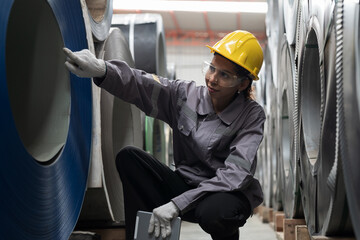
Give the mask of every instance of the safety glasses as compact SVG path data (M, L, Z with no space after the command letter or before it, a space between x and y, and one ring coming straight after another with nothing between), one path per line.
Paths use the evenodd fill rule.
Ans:
M215 66L210 63L204 60L202 70L205 77L209 77L214 74L216 74L216 80L218 85L222 87L233 87L240 84L242 80L246 79L247 77L248 76L244 76L240 77L232 73L216 68Z

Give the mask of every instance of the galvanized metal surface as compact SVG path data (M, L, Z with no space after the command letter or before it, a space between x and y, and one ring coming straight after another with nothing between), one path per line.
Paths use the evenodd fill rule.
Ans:
M295 89L296 80L295 61L294 57L295 51L295 47L289 44L286 35L283 36L279 62L279 87L278 91L279 105L278 121L279 141L279 156L278 160L281 167L281 177L282 175L281 189L283 206L286 217L291 218L297 218L302 217L302 208L300 196L299 181L300 174L299 167L297 164L299 155L299 137L298 130L299 114L295 105L296 100L295 95L296 87Z
M360 178L359 170L360 140L359 128L360 116L360 87L359 83L360 79L359 74L360 67L359 40L359 1L346 0L337 2L336 15L336 55L337 101L337 114L339 114L339 122L337 122L337 136L339 137L340 151L340 159L343 167L346 193L348 198L349 210L352 222L356 226L360 220L360 192L359 188ZM354 227L355 234L358 240L360 237L360 228Z
M303 0L284 2L284 15L285 36L278 54L275 49L279 47L273 40L272 31L278 32L278 26L267 30L269 39L265 51L265 63L270 54L271 63L265 67L273 69L265 71L264 84L267 88L266 92L271 94L274 86L278 94L264 97L263 103L268 117L264 139L264 143L260 146L259 162L269 162L272 156L269 142L275 143L278 153L276 157L277 165L282 167L284 174L277 177L281 181L283 194L278 201L273 192L268 192L269 185L276 183L272 181L262 180L266 200L265 204L272 207L281 201L287 217L304 216L311 235L334 235L351 236L353 230L349 215L351 215L353 222L359 218L359 193L354 184L359 182L359 174L353 169L358 169L358 160L355 164L355 156L359 156L358 149L360 144L358 127L359 113L358 55L358 13L359 1L344 1L348 6L344 9L342 1L335 2L331 0L311 1ZM293 16L286 15L290 9L294 9L296 4L296 11L295 42L292 41ZM273 141L272 123L276 111L278 115L277 120L278 140ZM263 178L272 173L276 165L259 170ZM272 18L274 13L270 11L267 18L268 22L279 21L279 17ZM301 202L295 200L299 198L298 188L301 192ZM345 195L350 195L352 199L347 200ZM261 163L260 167L269 166ZM278 186L270 186L276 190ZM268 24L269 29L274 27ZM277 69L274 60L278 65Z

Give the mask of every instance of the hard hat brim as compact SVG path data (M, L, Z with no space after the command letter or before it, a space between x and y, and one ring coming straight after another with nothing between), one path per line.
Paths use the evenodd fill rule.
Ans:
M247 70L250 74L253 80L257 80L259 79L258 75L254 73L247 67L241 64L236 63L235 59L232 59L228 57L224 56L218 51L214 48L208 45L205 46L208 47L211 51L211 53L215 53L215 52L226 58L236 64Z

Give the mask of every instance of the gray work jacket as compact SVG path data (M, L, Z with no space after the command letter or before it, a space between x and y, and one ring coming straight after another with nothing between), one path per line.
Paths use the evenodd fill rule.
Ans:
M94 82L112 94L130 103L134 104L148 115L166 122L173 130L173 152L176 169L188 184L192 185L194 188L172 199L172 200L183 213L195 206L198 199L208 192L241 191L246 195L253 209L264 200L260 184L254 176L257 163L256 153L263 137L263 130L265 115L262 107L254 101L246 99L241 93L220 113L216 114L213 109L210 96L206 87L202 86L196 86L195 81L171 80L131 68L124 62L116 60L106 62L108 72L104 78L95 78Z

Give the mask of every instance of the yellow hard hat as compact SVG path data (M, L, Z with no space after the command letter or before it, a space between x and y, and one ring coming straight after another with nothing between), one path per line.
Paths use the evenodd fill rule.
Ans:
M263 52L261 47L258 41L254 35L247 31L237 30L226 35L226 36L211 47L207 45L211 50L212 53L216 52L228 59L239 65L249 71L252 76L253 80L258 80L258 74L261 68L263 61Z

